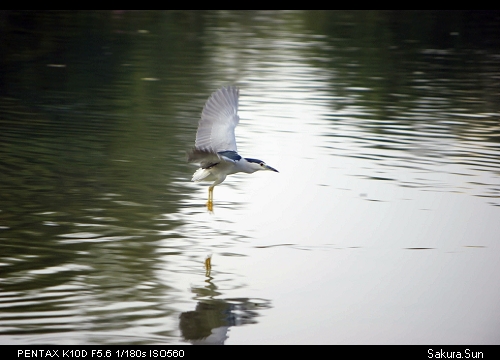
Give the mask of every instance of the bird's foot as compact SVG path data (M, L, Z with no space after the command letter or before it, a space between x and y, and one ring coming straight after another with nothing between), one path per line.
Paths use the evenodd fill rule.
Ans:
M213 212L213 201L211 200L210 199L207 203L207 208L209 212Z

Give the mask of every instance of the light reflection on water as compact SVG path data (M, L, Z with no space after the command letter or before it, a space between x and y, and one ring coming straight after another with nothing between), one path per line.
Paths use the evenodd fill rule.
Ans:
M143 93L125 93L121 77L117 84L107 84L110 99L92 104L63 104L31 107L14 98L2 98L0 235L2 239L1 273L2 277L0 341L4 343L456 343L497 343L498 323L488 315L497 312L499 205L499 109L484 95L475 78L457 64L448 78L439 62L448 57L461 57L459 53L426 51L397 69L384 70L376 61L363 63L363 45L343 47L341 41L305 29L300 15L293 13L261 13L249 24L229 21L234 14L208 14L203 54L191 61L205 85L195 89L175 86L180 73L154 74L154 66L147 70L123 58L127 82L136 74L159 80L134 83ZM240 125L236 132L241 155L260 158L281 172L234 175L214 190L214 214L206 213L207 186L188 182L195 168L185 164L184 152L192 144L201 107L212 90L229 83L240 85ZM205 257L213 255L213 267L209 275L203 267ZM491 73L494 58L485 61ZM478 69L477 78L487 77ZM155 46L144 39L144 47Z

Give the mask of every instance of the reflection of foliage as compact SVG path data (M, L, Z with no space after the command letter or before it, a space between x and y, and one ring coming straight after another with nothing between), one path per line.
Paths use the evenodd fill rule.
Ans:
M111 11L1 11L0 16L0 81L1 91L13 95L12 91L18 89L17 93L22 94L29 90L38 97L37 91L53 90L80 93L74 97L81 100L82 95L87 99L102 98L102 94L97 90L114 82L135 81L145 78L166 79L169 72L180 72L178 67L186 67L185 58L198 59L201 52L200 35L202 30L204 12ZM123 79L123 73L135 75L128 79ZM183 71L189 75L193 71Z
M310 61L316 66L329 68L336 76L335 95L347 100L336 100L335 106L340 110L345 110L353 102L364 105L374 113L370 115L387 122L395 121L414 125L415 120L432 120L445 108L466 108L468 113L498 113L498 97L500 93L500 84L497 80L499 64L498 49L500 38L500 12L464 11L345 11L319 12L305 12L304 23L316 33L325 35L325 44L313 50L319 53L310 59L323 59L319 62ZM498 120L487 117L473 118L472 127L482 122L486 128ZM498 134L488 140L498 142Z
M155 23L166 22L174 26L181 32L200 31L203 21L203 12L175 11L168 12L146 11L136 12L130 11L13 11L1 10L0 15L0 28L2 39L2 56L6 56L7 60L33 60L37 57L45 55L54 51L64 51L66 47L66 39L72 39L76 36L94 34L88 41L95 41L97 36L109 33L134 33ZM87 40L82 36L81 41Z
M346 45L354 41L359 44L364 39L388 39L388 45L399 45L403 43L408 47L454 48L464 46L468 48L498 48L500 40L500 28L499 24L500 12L496 11L465 11L309 11L304 18L308 26L312 28L319 33L326 33L330 38L347 40Z
M6 57L3 61L29 61L52 51L57 47L57 37L63 37L73 35L71 29L75 29L70 22L72 17L70 12L19 11L2 11L2 50L2 54ZM60 30L65 28L65 32Z

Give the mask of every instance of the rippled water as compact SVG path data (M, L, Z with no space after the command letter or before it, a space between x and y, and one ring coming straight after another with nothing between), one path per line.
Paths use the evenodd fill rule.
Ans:
M499 343L498 300L499 296L500 170L499 52L486 43L467 47L466 35L457 30L446 32L452 45L441 46L425 35L396 32L399 23L385 13L222 12L138 13L79 13L77 26L69 14L39 16L37 26L58 19L69 30L64 34L42 29L34 41L29 33L3 32L10 41L21 35L36 42L38 53L25 48L9 49L0 104L0 287L0 342L69 344L262 343ZM281 172L233 175L214 190L214 214L206 213L207 186L189 182L196 168L186 163L185 151L193 145L197 123L203 104L213 90L230 83L240 87L240 124L236 132L241 155L261 159ZM9 15L10 24L25 25L33 20L14 13ZM212 270L204 268L205 259L212 256Z

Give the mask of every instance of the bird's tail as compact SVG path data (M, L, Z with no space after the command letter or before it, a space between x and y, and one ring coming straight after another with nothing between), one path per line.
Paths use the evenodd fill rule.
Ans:
M192 181L197 182L202 181L207 177L210 175L210 171L207 169L199 168L193 175L191 182Z

